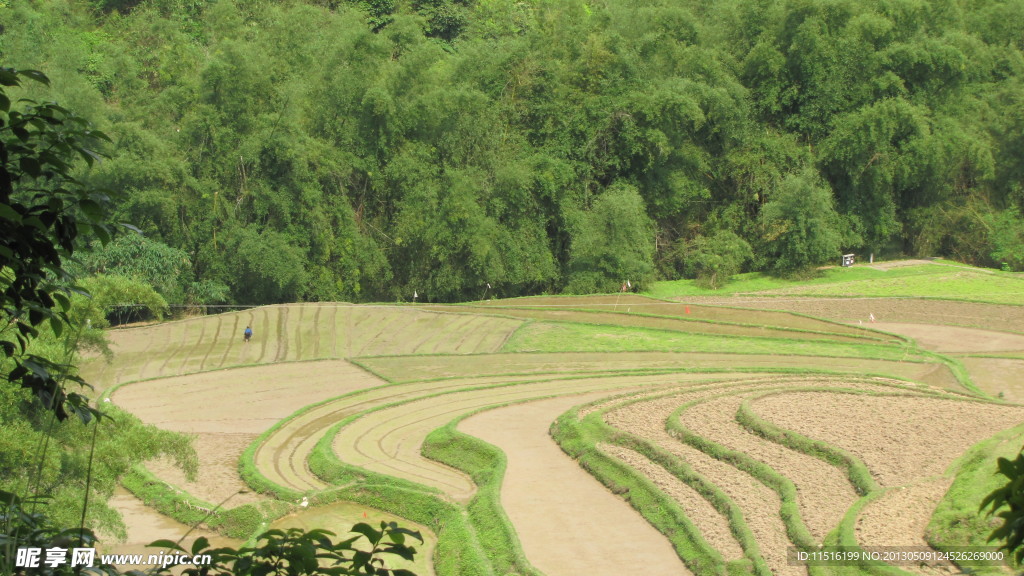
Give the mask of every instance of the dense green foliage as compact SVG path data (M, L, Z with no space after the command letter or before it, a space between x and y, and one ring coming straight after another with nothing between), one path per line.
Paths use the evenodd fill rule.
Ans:
M74 368L80 348L106 349L98 330L105 325L105 305L130 290L130 298L159 315L162 301L149 286L113 277L95 277L86 281L101 294L91 301L65 267L84 237L109 241L107 197L75 176L75 163L80 159L91 165L98 156L92 147L106 138L81 117L53 103L12 102L7 91L27 78L46 84L49 78L38 72L0 68L0 327L0 571L10 574L16 547L58 537L67 542L91 542L93 528L102 527L116 534L124 532L119 515L106 505L119 479L132 464L162 455L173 456L187 471L195 472L195 456L185 437L148 426L113 408L104 413L89 405L82 393L65 391L66 383L84 383Z
M1005 484L999 486L983 499L980 505L981 510L985 510L1001 519L1002 524L998 525L988 539L1000 543L1002 549L1007 550L1019 566L1024 560L1024 451L1020 451L1014 460L1002 457L997 458L999 473L1007 479Z
M396 523L381 522L379 531L366 523L358 523L352 527L352 536L333 541L334 533L320 529L307 531L296 528L285 530L270 530L259 534L253 547L233 548L210 548L206 538L198 538L189 551L172 541L162 540L152 544L177 550L192 555L207 554L212 557L212 565L186 569L182 572L188 576L292 576L313 575L336 576L416 576L413 572L401 569L388 569L385 564L386 554L412 561L417 551L407 540L415 539L423 543L420 533L399 527Z
M469 0L93 1L42 0L6 4L0 13L2 59L12 66L46 66L54 85L26 92L61 101L96 120L115 141L94 182L126 194L117 214L178 255L188 269L152 281L169 303L403 299L438 301L556 291L615 290L623 283L690 275L718 283L737 269L785 272L836 260L841 252L947 255L978 264L1021 269L1020 211L1024 206L1023 8L1006 0L841 0L583 2L579 0L482 1Z
M7 88L18 86L23 78L49 83L41 72L0 68L0 241L0 557L0 573L32 575L80 574L83 570L67 563L25 559L22 554L24 547L52 550L96 545L95 528L125 535L120 516L107 505L116 484L134 465L161 456L171 456L189 477L196 473L196 456L187 437L150 426L108 404L101 412L84 395L65 391L66 382L86 383L77 375L78 352L91 347L107 350L99 330L107 325L109 314L127 301L159 319L168 305L147 281L146 272L155 272L139 255L160 254L165 262L178 260L171 248L144 249L120 258L113 248L101 262L131 276L97 275L80 282L68 268L80 244L89 237L110 243L107 197L75 175L75 163L79 157L91 165L100 156L90 147L106 137L85 120L57 104L28 101L12 105ZM214 574L355 574L382 576L415 576L411 571L387 569L381 555L392 554L411 561L417 550L405 544L407 535L422 541L420 534L382 522L380 531L361 523L351 529L358 535L333 543L326 531L265 531L252 548L203 550L214 557ZM252 505L236 508L227 531L260 512ZM95 568L98 573L120 574L120 570L106 565ZM202 538L193 547L193 555L209 545ZM212 567L205 566L186 573L209 574ZM333 564L321 569L321 558ZM177 549L174 542L157 543Z
M31 392L44 410L62 421L75 413L86 423L95 415L82 394L65 392L64 380L81 382L69 367L71 358L66 355L48 356L29 349L29 345L46 326L60 338L66 327L70 332L71 293L78 291L72 284L73 278L63 269L63 263L72 257L82 235L91 231L101 240L110 239L106 219L107 196L81 182L73 173L73 165L80 157L91 165L98 156L94 148L107 137L84 119L59 105L25 100L14 103L8 94L26 79L48 85L48 77L37 71L0 68L0 379L0 385L15 384Z

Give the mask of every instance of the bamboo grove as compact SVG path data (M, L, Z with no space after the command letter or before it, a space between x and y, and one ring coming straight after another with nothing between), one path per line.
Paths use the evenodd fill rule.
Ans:
M788 274L838 260L839 254L944 255L977 264L1021 270L1024 263L1024 4L1015 0L307 0L0 0L0 53L5 66L44 70L52 85L27 89L24 96L57 101L94 122L112 138L107 159L83 177L116 195L116 218L141 229L82 257L83 272L131 275L151 284L172 304L411 300L450 301L540 293L611 291L661 278L698 277L713 285L744 269Z

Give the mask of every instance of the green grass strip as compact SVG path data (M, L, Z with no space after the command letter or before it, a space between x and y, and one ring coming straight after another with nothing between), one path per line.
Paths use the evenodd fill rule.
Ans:
M998 457L1015 458L1024 443L1024 424L1011 429L1003 431L976 445L950 466L950 472L955 474L955 479L947 492L934 511L926 531L925 538L932 547L942 550L957 546L991 546L996 544L987 540L990 534L1002 521L980 510L981 501L993 491L1005 485L1008 480L998 472L996 461ZM1005 574L1004 570L997 567L978 566L972 568L974 574ZM1022 567L1014 565L1013 568L1018 570Z
M836 532L835 544L852 549L861 550L856 535L856 522L861 512L869 503L883 495L887 490L876 490L860 498L847 510ZM875 576L911 576L911 573L885 563L864 561L853 567L827 567L834 569L838 568L846 570L832 570L837 574L869 574Z
M947 393L914 388L887 382L885 385L905 392L883 393L860 390L819 387L768 391L748 397L743 401L737 414L737 421L756 435L837 466L846 470L851 483L862 497L847 512L836 533L835 544L860 548L855 535L855 523L863 507L886 492L877 485L863 461L846 451L823 442L811 439L792 431L786 430L764 420L753 411L751 404L764 397L796 391L840 393L875 396L928 396L956 401L983 402L976 398L951 396ZM955 494L952 487L937 510L929 527L930 535L936 522L946 526L958 526L962 517L940 517L943 504L963 510L962 503L965 499L961 493ZM977 462L979 454L987 455L988 444L1006 436L1019 438L1024 432L1023 425L1014 429L1016 436L1009 432L1004 433L971 449L970 453L960 459L966 462ZM970 500L974 507L966 513L971 520L977 518L977 505L985 495L977 491L977 478L969 474L963 478L961 483L965 490L974 493L975 498ZM908 573L893 566L877 563L862 563L859 569L878 576L904 575ZM983 545L982 542L946 541L946 546L969 545ZM850 567L829 567L839 574L848 573ZM928 536L929 543L939 550L943 546Z
M766 464L748 455L697 435L681 424L679 417L681 413L690 408L708 401L733 395L731 394L720 394L685 403L671 413L665 424L666 430L672 436L715 458L749 474L776 492L780 498L780 516L786 528L789 540L800 550L811 550L817 545L806 526L799 511L797 491L793 482ZM813 574L818 572L815 566L809 566L809 573Z
M332 492L343 499L371 506L432 528L437 536L437 547L434 560L435 570L438 576L485 575L495 574L485 550L466 512L456 505L443 501L435 489L349 465L340 461L333 450L333 439L342 428L361 414L346 419L332 426L315 446L308 462L312 472L326 482L356 483Z
M317 504L343 500L370 506L431 528L438 537L433 561L437 576L494 576L465 512L458 507L439 498L437 490L401 479L343 464L332 451L333 438L342 427L371 410L352 415L333 425L315 446L308 461L311 471L326 482L345 486L307 495ZM255 455L260 446L281 427L293 419L324 404L367 392L362 390L325 400L305 407L279 421L250 444L242 454L240 468L244 480L253 488L281 499L292 501L302 496L299 492L280 486L263 475L255 465ZM393 403L376 408L386 408Z
M633 328L602 324L571 323L555 321L537 321L524 324L513 333L500 352L636 352L645 351L800 355L921 362L926 355L919 350L903 345L840 343L829 341L753 337L717 336L648 328Z
M591 414L582 420L578 420L578 408L561 415L552 426L551 435L563 450L593 476L614 492L627 494L626 499L639 513L668 538L685 564L696 574L754 574L769 576L771 572L761 558L752 534L738 515L738 511L724 494L698 476L683 463L636 438L612 429L603 423L599 412ZM596 445L602 442L611 443L635 450L645 455L654 454L657 462L686 483L696 482L702 491L712 495L711 503L728 515L732 529L739 526L737 537L748 558L741 561L725 562L721 555L707 543L679 505L639 472L600 451Z
M325 491L316 496L317 502L337 501L341 500L366 505L418 523L433 530L438 539L433 560L435 572L438 576L496 576L491 568L465 511L456 505L425 493L385 484L359 484L338 489Z
M693 433L680 422L679 417L685 410L714 399L733 395L727 393L704 398L683 404L672 413L666 422L666 429L671 435L713 457L750 474L777 493L781 499L780 516L786 528L789 539L798 549L813 550L818 546L806 526L800 513L796 488L792 481L769 466L741 452L734 450ZM848 475L859 493L871 495L878 492L870 490L876 485L866 467L851 455L843 453L822 443L815 443L807 438L808 445L802 442L803 437L796 435L789 438L793 444L813 449L808 454L824 459L828 463L849 461ZM902 396L909 395L910 388L895 385L907 392L883 393L837 388L826 388L821 390L834 393L848 393L877 396L882 395ZM808 574L834 575L836 566L808 566ZM793 387L766 391L760 395L795 391ZM855 546L855 537L852 542L842 541L842 545ZM889 565L882 565L883 573L888 574ZM881 385L894 386L893 384L874 382ZM895 573L906 574L898 569ZM870 566L873 574L876 567ZM744 408L742 403L738 414ZM782 432L776 427L775 432Z
M948 263L928 263L880 270L862 266L843 268L838 267L822 270L813 278L787 279L756 272L736 275L732 280L716 291L697 287L692 280L655 282L645 294L652 297L670 299L685 296L725 296L740 293L755 293L766 296L793 296L904 297L1007 304L1020 304L1022 289L1021 275L959 265L952 268ZM935 276L956 275L938 282Z
M136 466L120 480L122 485L147 505L155 509L162 514L190 526L204 524L211 529L228 537L245 540L253 538L264 529L269 522L284 515L291 509L286 502L274 501L247 504L229 509L224 509L214 504L198 499L184 491L158 479L150 472L141 466Z
M429 434L425 440L421 452L426 457L462 471L469 475L479 489L467 506L470 521L484 547L489 563L497 574L518 574L532 576L543 576L526 558L517 535L500 502L500 491L507 464L505 454L495 446L456 430L457 424L477 411L460 416Z
M781 324L759 324L697 318L678 315L655 314L579 307L532 307L528 305L518 307L495 305L475 308L473 313L477 310L515 310L522 314L533 312L538 314L526 317L539 321L546 321L598 325L608 325L662 330L697 334L709 336L730 336L743 337L736 335L724 335L719 332L700 331L699 325L716 325L757 330L771 330L785 333L808 334L822 337L813 340L830 341L837 337L846 340L860 340L883 343L901 343L907 339L901 336L877 330L864 329L852 331L852 327L835 322L830 323L851 330L846 332L836 332L789 327ZM545 317L542 313L547 311L594 314L604 314L647 319L676 321L682 323L679 329L573 320L558 320ZM732 310L748 310L740 308L732 308L721 306L701 306L705 308L724 308ZM830 322L807 315L802 317L825 323ZM678 302L663 300L660 302L679 305ZM515 319L523 316L510 316ZM779 335L774 338L785 338ZM660 300L651 299L656 303Z
M741 404L736 416L737 422L745 428L760 437L822 460L828 463L846 469L848 478L858 494L862 496L879 489L868 469L860 459L846 451L782 428L764 420L753 411L750 403L770 395L785 393L791 390L774 390L747 397ZM835 392L835 389L816 388L818 389L799 389L806 390Z

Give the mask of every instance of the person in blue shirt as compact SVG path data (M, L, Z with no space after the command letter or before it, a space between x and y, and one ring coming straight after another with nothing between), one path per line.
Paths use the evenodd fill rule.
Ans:
M246 326L245 330L244 331L244 340L247 344L248 343L252 337L253 333L253 332L250 326Z

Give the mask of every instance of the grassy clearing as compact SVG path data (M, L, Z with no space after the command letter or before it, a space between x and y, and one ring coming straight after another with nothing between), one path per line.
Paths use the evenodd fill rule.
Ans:
M928 298L1004 304L1021 304L1024 300L1024 280L1012 275L996 274L983 274L966 270L946 271L942 274L938 274L904 277L871 279L826 286L813 286L787 291L788 294L823 296L905 297Z
M916 377L896 370L948 369L969 387L970 381L959 362L866 330L786 313L697 306L659 301L634 295L522 299L450 308L319 306L271 307L122 333L126 354L104 376L123 381L169 373L208 371L219 367L362 355L360 365L395 382L418 382L438 395L485 385L488 390L555 379L568 380L614 375L637 377L671 373L690 380L698 370L742 370L797 373L851 372ZM323 435L304 463L331 488L307 493L316 504L342 499L371 506L427 526L438 535L434 565L439 575L534 574L500 505L499 492L505 457L492 446L455 431L456 419L431 433L424 443L424 455L469 474L479 488L467 506L453 504L425 486L341 463L331 446L340 427L387 405L404 385L354 393L352 399L375 400L315 433ZM623 493L633 506L668 536L691 569L700 574L770 574L739 508L720 490L670 454L630 435L606 429L597 414L585 418L567 417L552 428L564 449L607 486ZM651 290L656 296L717 295L741 292L835 296L941 296L996 302L1024 301L1021 277L927 264L881 271L864 267L826 269L819 277L799 283L747 274L721 291L709 292L679 283L660 283ZM727 518L746 558L728 563L705 543L681 508L644 476L596 448L600 441L632 449L694 488ZM941 505L934 518L936 546L985 537L990 527L976 520L976 503L999 478L983 469L1000 453L990 450L965 456L946 511ZM250 486L279 498L268 504L242 506L206 520L228 534L249 537L304 494L256 465L255 446L281 430L283 419L243 454L240 471ZM832 541L849 544L859 508L878 493L865 466L848 454L820 442L791 434L757 418L746 399L737 415L742 425L766 438L844 468L863 497L832 536ZM782 517L792 540L808 547L810 540L797 509L794 486L784 476L745 454L694 438L706 450L757 476L783 498ZM194 522L211 504L197 501L139 470L126 481L141 498L181 521ZM238 334L245 323L257 326L258 341L245 348ZM811 574L861 573L861 567L814 567ZM903 573L897 569L862 568L880 574ZM1020 446L1023 429L1008 445ZM565 321L537 321L554 316Z
M812 278L791 280L773 277L758 273L741 274L719 290L706 290L695 286L691 280L660 282L654 284L648 294L653 297L669 299L690 296L722 296L740 293L757 293L763 295L796 295L836 297L903 297L944 299L1007 304L1021 304L1024 300L1024 279L1020 275L970 267L962 265L953 266L928 263L881 270L864 266L826 268Z
M693 280L683 280L656 282L646 294L656 298L674 298L688 296L720 296L741 293L753 293L777 291L807 286L814 286L898 277L926 276L943 272L942 268L929 264L921 264L884 270L880 270L861 265L846 268L840 267L831 267L822 269L812 276L804 278L784 278L757 272L736 275L733 280L716 290L701 288L696 285Z

